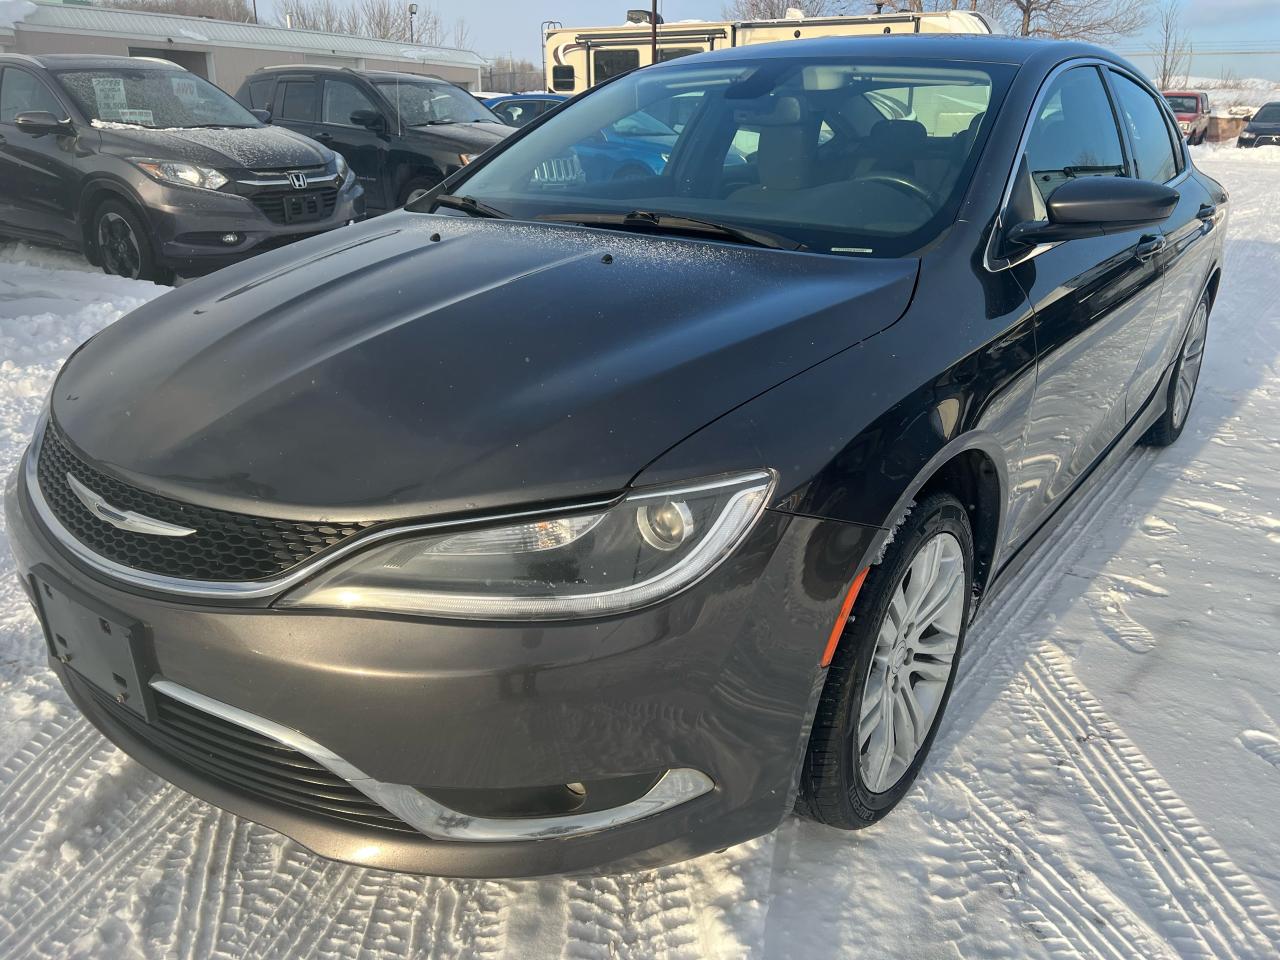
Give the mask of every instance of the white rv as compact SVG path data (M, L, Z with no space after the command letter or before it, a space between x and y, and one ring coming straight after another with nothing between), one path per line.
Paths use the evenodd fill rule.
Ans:
M812 18L794 17L779 20L660 23L657 27L656 60L653 47L653 26L649 23L629 23L623 26L578 28L553 27L545 32L546 89L566 95L576 94L621 73L647 65L707 51L783 40L835 36L916 33L990 34L1000 32L983 14L966 11L946 11L933 13L900 13Z

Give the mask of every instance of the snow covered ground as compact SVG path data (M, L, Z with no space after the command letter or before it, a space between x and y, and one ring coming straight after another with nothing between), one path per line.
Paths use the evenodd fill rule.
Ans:
M1273 957L1280 953L1280 359L1280 151L1205 147L1193 152L1233 193L1234 220L1200 393L1186 434L1171 450L1135 450L1112 479L1090 496L973 631L960 683L933 757L904 806L879 828L852 836L792 819L768 837L696 861L641 875L512 883L443 880L381 874L320 860L296 844L191 798L127 760L78 717L45 666L42 640L14 578L7 550L0 559L0 958L507 957L641 958L840 957ZM162 288L102 277L71 257L10 246L0 250L0 470L15 465L56 367L77 343Z

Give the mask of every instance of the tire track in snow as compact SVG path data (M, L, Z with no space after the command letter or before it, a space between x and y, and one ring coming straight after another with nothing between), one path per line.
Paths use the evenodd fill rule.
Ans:
M1099 702L1078 682L1061 653L1046 646L1028 671L1036 697L1030 703L1042 721L1037 728L1052 736L1078 773L1071 781L1086 796L1085 813L1098 822L1100 831L1114 841L1121 838L1124 845L1108 844L1126 866L1139 872L1142 889L1152 891L1149 878L1152 872L1164 887L1165 897L1158 894L1151 907L1168 917L1167 907L1174 903L1193 931L1217 956L1245 958L1280 954L1280 915L1250 879L1238 869L1137 748L1109 718ZM1174 928L1179 936L1185 933L1180 924ZM1118 856L1121 849L1133 856Z
M1087 895L1079 878L1082 871L1071 867L1052 841L1023 826L1018 816L997 813L998 802L984 786L972 787L948 773L943 780L967 798L969 817L962 822L948 822L943 825L954 843L969 846L981 858L979 870L988 882L1006 885L1013 894L1020 894L1016 909L1023 922L1054 956L1077 958L1106 958L1124 960L1140 957L1151 960L1172 955L1152 937L1150 932L1096 877L1090 876L1092 896Z
M1246 730L1240 734L1238 741L1246 749L1259 758L1280 770L1280 738L1259 730Z

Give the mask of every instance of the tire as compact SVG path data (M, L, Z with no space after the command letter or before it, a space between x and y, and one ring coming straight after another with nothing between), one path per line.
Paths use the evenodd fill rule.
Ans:
M930 750L951 693L972 601L974 559L973 538L967 512L955 497L943 491L929 495L911 509L880 563L870 568L827 674L803 765L797 811L804 816L840 829L860 829L878 822L896 806L911 787ZM924 602L932 602L928 586L950 583L940 615L918 632L917 645L904 655L901 645L915 630L898 631L894 625L899 615L912 609L911 587L938 556L937 579L925 581ZM890 757L877 719L884 714L886 698L874 696L876 690L889 691L890 718L898 716L904 686L922 713L915 729L928 728L908 762L902 749ZM948 658L926 652L952 650ZM864 692L880 703L864 702ZM916 610L906 620L911 627ZM928 674L916 672L928 665ZM931 705L933 715L923 719Z
M420 178L412 180L405 184L401 191L398 201L398 207L403 207L415 200L422 194L436 187L439 181L433 181Z
M174 271L158 265L150 233L142 217L129 204L116 200L108 200L99 205L93 216L91 235L99 263L106 274L168 285L174 282Z
M1207 338L1210 307L1209 298L1206 290L1193 313L1179 353L1167 391L1165 411L1143 436L1140 442L1145 445L1160 447L1169 446L1180 437L1185 427L1198 383Z

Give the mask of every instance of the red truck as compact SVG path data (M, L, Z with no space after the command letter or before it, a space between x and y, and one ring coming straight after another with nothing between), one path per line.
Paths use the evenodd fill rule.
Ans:
M1197 91L1164 91L1163 95L1175 114L1181 131L1189 144L1203 143L1210 123L1208 93Z

